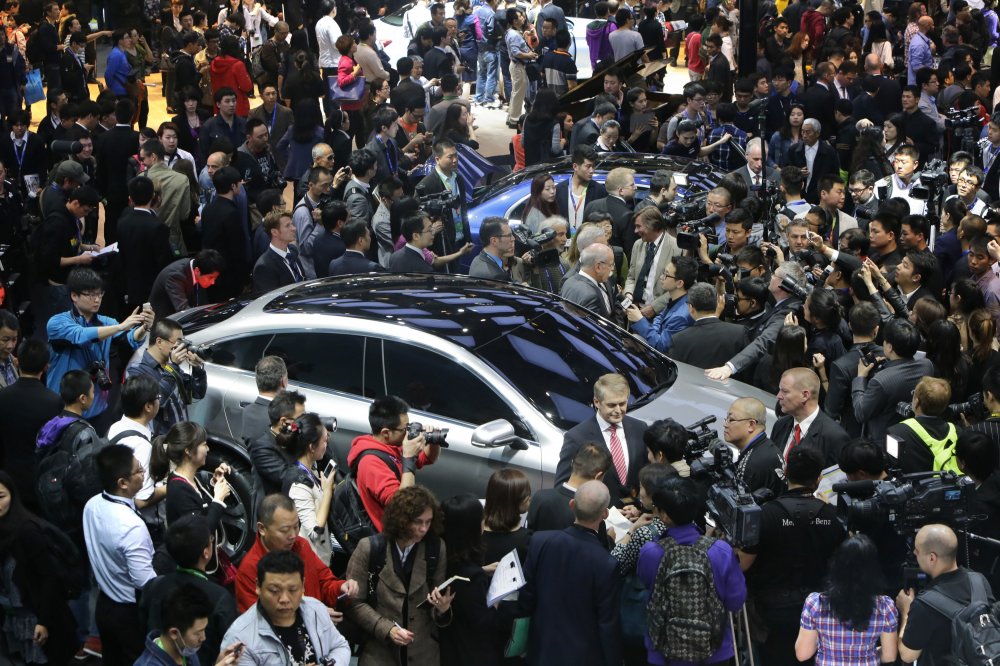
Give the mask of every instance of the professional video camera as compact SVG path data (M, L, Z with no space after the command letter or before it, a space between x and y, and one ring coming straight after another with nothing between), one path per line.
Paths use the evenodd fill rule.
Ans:
M926 164L923 170L918 173L919 181L910 190L909 196L913 199L924 200L930 200L950 182L947 163L939 159L933 159Z
M532 264L537 267L542 267L559 264L559 248L545 248L544 246L555 238L556 232L550 228L532 236L530 230L524 225L518 225L511 228L511 232L514 236L516 245L515 254L520 256L527 252L531 253Z
M728 541L734 546L739 548L756 545L759 541L761 529L761 510L754 498L736 478L731 449L708 426L718 419L714 416L709 416L686 428L690 437L685 447L684 458L690 466L692 478L711 481L707 501L707 509L717 528L724 532ZM703 455L710 451L710 458Z
M433 219L442 219L446 210L450 210L459 206L461 196L459 193L453 194L446 190L439 193L421 196L418 200L421 208Z
M868 137L877 140L883 140L884 136L882 127L877 125L873 125L859 130L859 137Z
M705 209L703 201L687 199L679 200L676 199L667 203L666 210L661 209L666 223L668 227L675 228L686 222L698 219L704 215Z
M677 243L679 248L697 252L700 246L699 235L705 235L710 244L718 244L719 240L718 235L715 230L715 226L722 218L715 213L701 219L689 220L678 224Z
M945 111L945 128L955 130L955 129L972 128L976 130L977 136L982 128L979 106L975 105L964 109L949 109Z

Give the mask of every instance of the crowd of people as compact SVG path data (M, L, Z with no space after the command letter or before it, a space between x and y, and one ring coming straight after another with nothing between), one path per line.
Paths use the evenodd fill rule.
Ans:
M756 71L737 61L739 13L733 2L570 5L543 0L528 9L494 0L417 3L401 16L408 54L391 63L375 19L399 8L390 4L214 2L63 2L7 1L0 33L0 238L5 284L0 320L0 651L25 664L58 664L99 655L106 664L348 664L354 651L362 664L714 664L752 649L763 664L941 663L956 648L942 598L962 608L993 591L998 553L966 533L996 539L1000 498L1000 219L997 215L1000 71L991 67L999 27L992 0L890 3L866 13L854 0L762 3ZM630 386L619 374L593 377L595 415L566 432L553 487L535 489L519 469L497 469L477 498L421 486L421 471L444 455L437 441L409 431L409 405L394 395L372 400L368 433L350 443L347 481L329 465L331 422L307 410L305 395L289 389L286 359L267 355L256 364L258 399L244 409L241 435L250 455L255 536L244 554L225 549L236 471L209 458L208 433L187 412L208 391L204 352L185 338L175 312L321 277L382 272L455 273L549 290L717 381L739 379L775 397L735 399L718 434L736 452L732 476L761 506L760 540L741 544L704 519L713 480L687 452L692 434L669 418L648 424L628 416ZM851 481L883 481L899 473L943 472L967 478L972 525L926 524L910 532L881 519L846 526L816 490L835 467ZM506 106L514 170L567 156L569 175L535 174L519 222L542 246L526 253L504 217L486 217L473 232L467 211L481 149L474 110ZM718 176L701 212L683 204L691 186L679 171L655 170L641 190L634 170L620 166L594 177L603 153L623 150L701 160ZM603 86L581 119L562 111L558 97L580 83L566 16L585 21L591 65ZM496 564L514 552L523 568L518 597L486 602ZM370 537L347 540L334 498L353 481ZM150 88L160 83L170 120L150 127ZM683 90L665 90L664 66L633 71L646 62L689 70ZM918 594L903 573L908 559L927 579ZM41 83L45 114L31 118ZM675 92L670 103L654 107L652 95ZM112 47L99 67L102 39Z

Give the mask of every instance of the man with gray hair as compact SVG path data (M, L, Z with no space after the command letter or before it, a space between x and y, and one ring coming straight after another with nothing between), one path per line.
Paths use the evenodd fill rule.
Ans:
M586 248L594 244L600 244L607 245L608 242L607 235L602 227L595 225L584 227L579 231L576 237L576 244L578 253L582 253ZM580 269L579 259L563 276L560 283L560 289L567 281L571 277L579 273Z
M777 188L780 178L779 171L771 167L765 167L763 160L762 141L760 137L754 137L747 142L746 151L746 164L734 172L744 180L752 192L764 187L767 183Z
M784 325L785 318L788 314L801 311L804 301L782 282L788 277L798 292L806 291L806 280L804 271L798 263L793 261L786 261L773 272L768 288L776 303L767 315L762 317L759 323L747 331L748 337L753 341L722 366L706 369L705 373L710 379L725 380L734 374L742 372L751 373L762 356L772 350L779 331Z
M715 287L707 283L696 283L687 291L687 306L694 323L689 327L673 336L672 345L667 352L672 359L702 368L712 368L722 365L741 350L744 345L745 328L738 324L720 321L718 314L720 309L720 297Z
M563 216L551 216L543 220L539 228L539 234L551 230L554 234L551 240L543 245L540 253L533 256L528 275L528 282L530 286L553 293L559 293L563 278L571 269L569 262L562 256L562 251L568 240L568 221Z
M820 179L826 174L839 174L841 166L837 152L828 142L820 140L823 130L820 121L814 118L807 118L803 123L801 130L801 141L793 145L789 151L788 165L798 167L804 178L803 196L810 204L819 205L819 193L818 188Z
M581 252L579 272L565 280L560 291L561 297L606 318L610 318L614 311L615 302L607 283L615 272L614 254L611 248L605 244L594 243Z
M299 202L305 196L313 169L320 167L333 171L335 156L332 147L325 143L317 143L311 150L312 165L303 173L296 183L294 201Z
M247 442L253 442L260 438L268 430L270 422L268 414L268 406L277 393L288 387L288 374L285 361L281 357L270 355L262 358L255 367L255 375L258 394L254 402L247 405L243 411L241 430L241 438Z
M528 555L524 563L525 585L521 590L519 600L522 609L531 615L527 662L534 664L577 663L621 664L622 660L618 621L622 580L617 571L617 562L602 545L598 535L608 514L609 492L601 481L593 480L581 485L570 502L576 522L565 530L536 532L531 541Z

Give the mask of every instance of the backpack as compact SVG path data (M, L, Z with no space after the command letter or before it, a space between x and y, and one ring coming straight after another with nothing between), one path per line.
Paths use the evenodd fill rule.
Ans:
M701 661L710 657L722 645L726 613L715 587L713 573L707 552L716 539L702 535L695 544L681 545L668 535L659 542L665 553L659 565L647 607L648 629L653 646L668 660Z
M966 572L971 588L971 602L967 605L961 604L937 589L926 590L920 597L927 605L952 620L951 647L951 662L959 666L985 666L1000 662L1000 623L988 600L987 586L984 578L980 573Z
M34 66L40 63L44 60L44 55L38 37L40 26L31 26L26 36L25 51L25 58L27 62Z
M364 507L356 481L360 462L366 455L374 455L383 461L393 472L398 480L402 478L395 462L389 454L377 449L368 449L361 452L350 467L349 474L335 486L330 515L330 528L333 536L348 555L353 553L361 539L377 535L377 531L374 526Z
M957 440L957 430L954 424L948 424L948 431L944 438L939 440L932 437L916 418L909 418L900 423L906 426L927 446L933 457L933 471L950 471L960 475L961 471L958 466L957 459L955 455L955 447Z
M67 601L78 599L89 584L89 569L76 544L66 535L65 531L46 521L39 518L32 518L44 536L47 547L53 566L49 568L62 598Z

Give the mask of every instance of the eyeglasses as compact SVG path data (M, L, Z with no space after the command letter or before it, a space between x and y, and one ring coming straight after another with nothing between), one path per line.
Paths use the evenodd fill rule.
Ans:
M849 191L852 195L857 195L862 193L866 190L870 188L866 187L863 187L861 188L850 188Z
M668 272L664 272L662 275L662 277L674 279L676 279L676 275L667 273Z
M98 292L84 292L80 295L89 298L93 300L99 300L103 299L104 295L103 290Z
M958 178L956 183L960 183L972 186L977 186L978 184L977 179L963 178Z
M757 421L753 418L733 418L727 415L724 419L724 423L732 423L744 421Z

